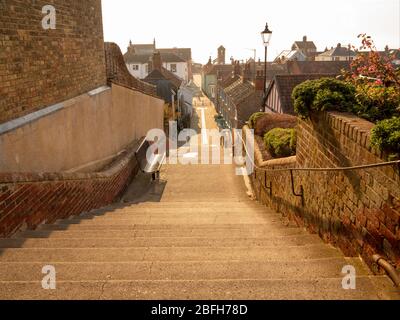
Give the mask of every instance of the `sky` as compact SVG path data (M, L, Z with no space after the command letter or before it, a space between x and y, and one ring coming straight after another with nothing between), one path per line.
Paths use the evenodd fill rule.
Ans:
M264 49L260 35L267 21L273 33L271 44L268 50L268 60L273 60L282 50L289 49L294 41L301 41L304 35L314 42L320 51L338 44L346 45L351 44L358 46L360 42L357 37L360 33L366 33L374 39L378 49L383 49L386 44L391 48L400 48L400 0L257 0L131 0L102 0L104 33L105 41L116 42L125 54L130 39L134 43L152 43L155 37L158 48L191 47L194 61L205 64L211 55L214 60L217 55L217 48L222 44L226 49L226 59L228 63L231 56L238 60L244 60L254 56L253 48L257 50L256 56L264 59Z

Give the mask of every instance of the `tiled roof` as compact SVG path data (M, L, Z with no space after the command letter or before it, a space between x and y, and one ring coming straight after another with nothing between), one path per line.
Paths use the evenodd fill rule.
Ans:
M151 56L151 54L137 54L130 52L126 52L124 56L124 59L126 63L134 63L143 64L148 63Z
M153 53L151 54L136 54L131 52L127 52L124 56L125 62L128 63L136 63L143 64L148 63L151 58ZM159 52L161 53L161 58L163 62L170 63L177 62L177 63L181 62L185 62L187 61L173 53L163 53Z
M221 81L220 82L221 87L226 88L233 84L235 82L239 79L240 79L240 76L236 75L230 75L226 77Z
M192 60L192 53L191 48L165 48L163 49L157 49L162 55L168 53L172 53L176 55L185 61L189 61Z
M239 127L242 127L250 117L253 114L259 111L260 111L262 104L262 100L263 92L261 91L256 91L254 90L251 94L246 97L243 101L236 105L237 109L238 117Z
M319 79L325 77L334 77L334 74L328 75L330 74L302 74L298 75L277 75L271 83L267 91L267 97L275 85L279 94L279 98L281 102L282 112L289 114L294 114L294 107L292 99L292 93L295 87L300 84L308 80L314 80Z
M171 82L174 87L178 89L181 85L183 81L178 77L171 72L164 68L160 69L162 70L154 70L148 74L148 76L143 80L146 82L150 83L155 84L160 80L167 80Z
M348 48L338 45L338 46L320 54L320 56L324 56L331 57L335 56L348 57L349 55L353 57L357 55L356 54L354 51L348 49Z
M339 75L343 69L345 70L349 70L350 66L349 62L345 61L287 61L288 74L332 74Z
M313 41L295 41L295 46L296 46L301 50L315 50L317 49L316 46Z
M207 74L214 74L218 75L218 74L223 78L224 78L234 71L234 66L231 64L208 64L203 67L203 71Z
M235 104L236 105L240 104L242 102L253 93L254 93L255 89L253 85L250 82L246 81L244 81L241 77L238 79L233 83L225 89L226 94L230 97Z

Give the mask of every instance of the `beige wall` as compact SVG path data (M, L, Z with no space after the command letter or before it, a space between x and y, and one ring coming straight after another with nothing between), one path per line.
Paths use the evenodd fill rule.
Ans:
M62 109L0 136L0 172L34 172L81 171L96 170L108 162L112 156L116 155L134 140L146 135L148 130L154 128L163 128L163 111L164 101L121 86L114 85L110 88L94 96L86 94L64 102Z

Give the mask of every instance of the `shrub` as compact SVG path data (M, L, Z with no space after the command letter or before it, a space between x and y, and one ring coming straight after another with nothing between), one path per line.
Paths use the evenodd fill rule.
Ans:
M294 128L297 124L297 117L291 115L285 114L269 113L265 113L262 117L258 118L255 124L254 129L254 133L263 138L266 133L275 128Z
M267 149L272 156L276 158L288 157L296 154L296 130L292 129L275 128L265 134L264 138L264 142Z
M265 113L263 112L257 112L250 116L248 123L250 128L250 129L254 129L256 124L257 120L265 115Z
M381 150L391 154L390 158L394 157L398 158L400 154L400 117L393 117L393 118L380 121L372 130L371 135L371 144Z
M392 117L400 114L400 92L394 87L386 87L373 84L359 84L357 87L357 92L356 96L358 104L354 105L352 112L361 117L373 122L391 118Z
M315 111L326 111L330 110L345 111L351 110L356 103L355 91L356 92L355 88L352 84L332 78L324 78L317 80L308 80L299 85L293 90L292 97L294 101L294 109L302 118L306 118L310 116L310 112Z

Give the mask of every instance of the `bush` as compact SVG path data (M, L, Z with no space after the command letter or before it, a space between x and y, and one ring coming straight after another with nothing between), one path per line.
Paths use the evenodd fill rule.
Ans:
M262 117L258 118L254 126L254 133L263 138L266 133L275 128L284 128L284 129L296 127L297 123L297 117L291 115L285 114L269 113L265 113Z
M250 116L248 123L250 128L250 129L254 129L256 125L257 120L265 115L265 113L263 112L257 112Z
M267 149L272 156L276 158L288 157L296 154L296 141L297 143L296 134L296 130L292 129L275 128L265 134L264 138L264 142Z
M400 92L394 87L387 87L370 84L364 84L360 85L357 85L357 92L356 96L358 104L354 106L352 112L361 117L373 122L392 118L393 116L400 115Z
M393 117L393 118L380 121L372 130L371 135L371 141L372 145L387 153L391 154L390 158L396 157L397 159L400 155L400 117Z
M318 80L308 80L299 85L293 90L292 97L294 101L294 109L302 118L306 118L310 116L310 112L315 111L326 111L330 110L345 111L351 110L356 103L356 91L354 86L349 83L331 78L323 78Z

